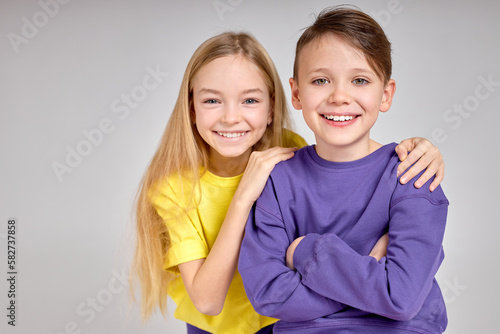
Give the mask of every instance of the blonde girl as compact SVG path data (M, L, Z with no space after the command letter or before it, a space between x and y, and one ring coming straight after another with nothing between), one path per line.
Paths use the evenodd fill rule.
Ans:
M141 315L146 321L158 307L165 315L167 294L176 302L175 317L187 323L189 333L269 333L276 319L260 316L255 312L246 296L240 276L236 269L239 251L248 215L253 204L260 194L271 171L278 162L291 158L297 148L305 146L306 142L298 135L289 130L291 126L284 91L273 62L263 47L247 33L223 33L204 42L194 53L186 69L177 100L158 148L142 180L137 199L137 238L131 274L132 282L137 281L140 287ZM437 171L434 187L442 180L443 170L442 157L435 147L426 140L416 138L404 141L397 147L404 162L400 168L404 170L420 158L406 174L409 179L427 166L427 172L416 182L424 182ZM405 158L408 150L413 152Z

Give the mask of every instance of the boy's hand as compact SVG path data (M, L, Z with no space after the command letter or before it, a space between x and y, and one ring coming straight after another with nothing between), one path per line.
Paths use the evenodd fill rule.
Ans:
M289 246L286 253L286 266L291 269L294 270L295 270L295 268L293 264L293 255L296 248L300 242L305 236L303 236L294 240Z
M405 184L423 170L426 169L422 175L414 184L416 188L420 188L424 184L435 174L435 177L429 188L432 192L441 183L444 177L444 166L443 158L439 150L428 140L424 138L410 138L402 141L395 149L402 163L399 165L397 175L401 175L405 170L412 166L400 179L401 184ZM407 152L411 152L408 156Z
M389 240L388 234L386 233L378 240L372 249L369 255L370 256L374 257L377 261L380 261L380 259L387 255L387 248Z

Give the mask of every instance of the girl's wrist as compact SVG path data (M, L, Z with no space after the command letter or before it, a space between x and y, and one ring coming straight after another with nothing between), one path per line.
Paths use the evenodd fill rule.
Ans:
M248 199L245 199L245 197L236 192L231 201L231 206L235 209L241 212L247 212L249 213L252 206L253 206L254 202Z

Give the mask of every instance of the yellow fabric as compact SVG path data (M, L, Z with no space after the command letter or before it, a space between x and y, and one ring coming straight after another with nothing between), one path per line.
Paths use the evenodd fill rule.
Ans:
M306 141L299 135L289 130L285 129L283 132L283 146L286 147L295 147L300 148L304 147L308 145Z
M242 175L231 177L220 177L206 171L201 177L199 187L193 187L193 183L182 177L171 177L159 187L158 195L152 198L154 206L167 225L171 241L171 246L167 253L164 268L178 274L169 287L169 294L176 304L175 317L205 331L217 333L254 333L278 320L262 316L255 312L246 295L240 274L236 271L228 291L222 312L216 316L209 316L198 312L189 297L185 288L177 267L178 264L198 259L206 258L215 241L225 217L228 207L241 179ZM302 147L306 145L305 141L298 135L290 131L285 131L285 146L295 147Z

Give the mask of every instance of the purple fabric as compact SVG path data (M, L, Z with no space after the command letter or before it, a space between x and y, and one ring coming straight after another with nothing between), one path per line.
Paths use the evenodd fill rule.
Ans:
M427 333L443 333L447 324L446 310L442 294L434 277L444 257L442 245L447 213L448 202L440 186L431 194L428 183L417 190L412 183L402 186L395 175L399 161L394 151L395 143L384 146L366 157L356 161L337 163L324 160L317 155L313 145L297 151L294 158L278 164L274 169L261 196L255 204L249 217L240 254L239 269L248 296L258 313L284 320L275 325L274 332L299 333L327 332L344 328L351 333L366 333L366 326L380 328L380 333L406 332ZM389 234L388 255L378 262L368 255L376 242L387 230ZM294 252L295 272L285 266L286 251L291 242L301 236L305 236Z
M203 330L189 324L187 324L187 334L209 334L209 332ZM269 325L271 326L267 326L261 329L256 333L254 334L271 334L273 331L273 325Z

